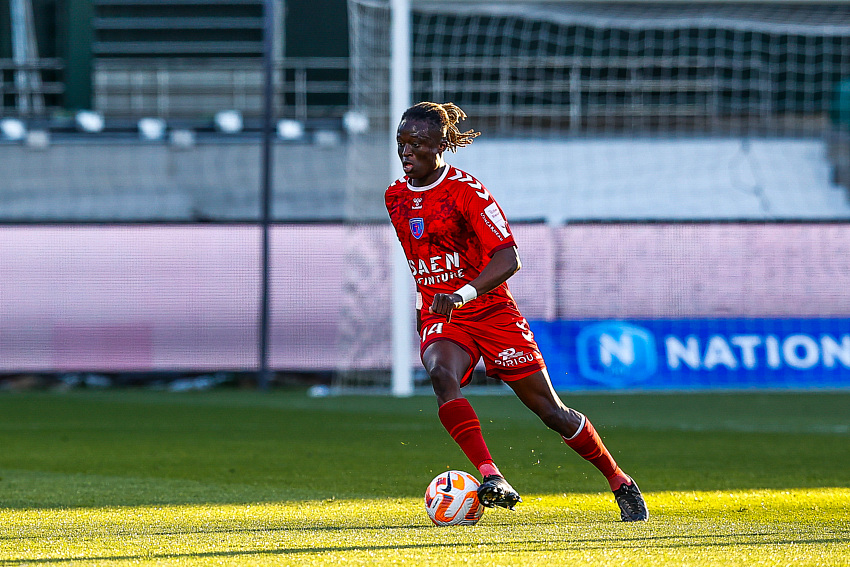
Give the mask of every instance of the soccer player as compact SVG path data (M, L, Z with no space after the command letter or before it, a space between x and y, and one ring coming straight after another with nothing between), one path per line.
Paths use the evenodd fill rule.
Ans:
M439 420L484 478L477 494L483 506L512 509L522 499L497 468L485 442L478 417L460 389L470 382L474 366L483 357L487 375L508 383L520 400L550 428L562 436L567 445L599 469L608 481L624 521L648 520L648 511L637 484L619 468L587 417L563 404L553 388L533 334L510 293L506 280L521 268L515 240L501 208L478 179L444 162L443 153L469 145L481 133L470 130L462 133L456 124L467 116L453 103L421 102L404 111L397 132L397 151L406 175L392 184L385 193L386 207L417 285L417 329L421 335L420 354L437 398Z

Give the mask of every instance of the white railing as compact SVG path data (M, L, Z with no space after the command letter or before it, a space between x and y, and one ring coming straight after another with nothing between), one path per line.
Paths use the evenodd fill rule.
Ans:
M0 59L0 115L9 115L26 117L30 116L47 115L62 107L65 86L62 78L64 74L64 63L58 59L38 59L19 64L10 59Z
M262 116L264 78L261 60L233 58L224 60L172 59L140 59L100 60L95 63L93 80L94 108L109 117L133 117L145 115L155 115L165 118L195 119L205 117L223 109L239 110L248 118ZM280 117L289 117L304 120L312 118L340 118L348 107L348 58L285 58L276 64L274 80L276 114Z

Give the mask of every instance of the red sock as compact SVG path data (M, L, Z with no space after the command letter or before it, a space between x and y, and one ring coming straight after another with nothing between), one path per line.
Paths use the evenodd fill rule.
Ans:
M450 435L456 442L475 467L485 476L489 474L500 474L494 464L488 448L483 438L479 420L473 408L465 398L458 398L445 403L439 407L438 414L441 422Z
M630 483L631 479L620 469L602 441L589 419L583 416L583 423L577 433L571 438L564 438L565 443L578 453L582 457L594 465L606 477L612 490L616 490L622 483Z

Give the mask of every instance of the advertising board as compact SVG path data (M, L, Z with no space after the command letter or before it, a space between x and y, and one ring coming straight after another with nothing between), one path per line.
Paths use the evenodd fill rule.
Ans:
M659 390L843 388L850 387L850 319L693 319L530 321L531 327L546 360L553 383L559 390Z

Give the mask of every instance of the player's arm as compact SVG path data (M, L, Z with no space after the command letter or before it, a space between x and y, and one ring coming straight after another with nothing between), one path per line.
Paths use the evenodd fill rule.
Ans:
M466 303L494 289L506 281L521 268L521 263L516 246L512 246L495 252L488 263L477 277L454 293L448 294L437 293L429 309L431 313L443 315L450 321L452 311Z

